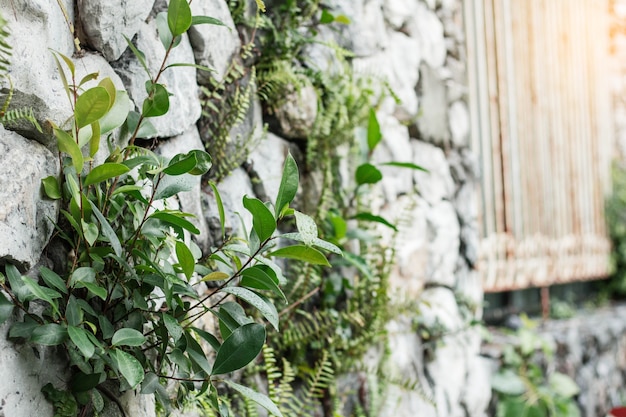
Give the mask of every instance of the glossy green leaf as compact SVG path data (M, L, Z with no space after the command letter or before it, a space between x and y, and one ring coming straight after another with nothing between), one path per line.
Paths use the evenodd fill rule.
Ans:
M67 63L73 78L74 74L74 65L72 61L68 58L59 52L53 51L53 57L56 63L58 71L64 87L64 89L69 100L72 100L72 93L69 87L65 71L58 58L60 56Z
M86 177L83 183L84 186L88 186L94 184L113 178L117 177L126 173L129 171L129 168L125 165L117 163L103 163L105 164L98 165L93 168Z
M194 364L196 368L200 368L207 376L211 374L211 367L201 346L193 337L190 333L185 333L185 339L187 343L187 354Z
M328 10L324 9L322 9L322 13L320 19L320 23L323 24L328 24L333 22L335 18L333 14L331 14Z
M191 329L195 332L204 340L211 345L211 347L217 351L219 349L221 345L217 338L212 334L201 329L196 327L192 327Z
M174 38L169 28L167 12L162 12L157 14L156 21L158 34L162 44L166 50L171 47L175 47L179 44L183 37L179 36Z
M0 293L0 325L12 316L15 307L13 303L9 300L6 297L3 293Z
M10 327L9 336L10 339L30 339L33 332L40 325L32 319L27 317L23 322L16 322Z
M194 154L188 153L190 154L179 154L172 158L167 167L162 171L168 175L181 175L187 173L193 169L197 162Z
M369 112L368 124L367 133L367 140L369 151L372 152L376 146L381 142L382 136L379 123L375 111L372 107Z
M54 176L49 176L42 179L42 184L44 188L44 191L47 197L56 200L62 198L61 192L57 178Z
M257 234L260 241L263 242L272 236L272 235L276 229L276 220L270 210L258 199L245 196L243 198L243 206L252 214L253 220L253 227Z
M34 298L32 293L25 284L22 279L22 277L18 270L15 266L11 264L6 264L6 277L9 281L10 286L13 293L21 303Z
M115 253L120 258L122 254L122 249L121 244L117 235L107 220L102 214L95 204L90 200L89 201L91 206L94 214L98 220L100 224L100 229L102 233L108 240Z
M209 171L212 166L212 159L210 155L206 152L202 150L193 150L188 153L194 155L196 160L196 165L189 173L192 175L203 175Z
M84 315L82 310L75 296L70 294L65 311L65 316L69 326L79 326L83 320Z
M383 217L366 212L362 212L356 214L353 218L358 220L378 223L386 226L394 230L394 231L398 231L397 227L393 224L384 218Z
M141 386L140 394L154 394L161 385L159 377L153 372L147 372Z
M58 128L54 127L54 133L57 139L58 147L60 151L68 154L72 159L72 163L77 173L80 173L82 170L84 159L83 155L78 145L72 137L66 132Z
M279 330L278 326L279 324L279 317L276 308L272 302L270 302L264 297L248 289L240 287L224 287L221 291L235 296L240 299L245 301L260 312L276 330Z
M236 391L246 398L254 402L264 408L273 415L278 417L282 417L282 414L276 405L272 401L270 398L261 393L239 384L229 380L225 380L224 382Z
M118 369L121 374L126 380L130 386L133 389L139 385L143 381L144 375L144 371L140 362L130 354L116 348L112 353L112 355L116 360Z
M185 275L187 279L190 279L194 272L195 262L193 255L187 245L180 241L176 241L175 250L178 262Z
M69 326L67 330L69 335L70 340L74 343L86 359L90 359L95 352L95 347L90 341L86 331L82 328L79 327Z
M506 369L499 372L492 376L491 385L494 390L503 394L512 395L519 395L523 394L526 390L526 386L523 380L515 373L511 369Z
M355 178L357 185L370 184L374 184L382 180L383 176L381 172L376 167L369 163L365 163L358 167L355 174Z
M55 288L64 294L67 294L67 290L65 282L60 276L53 271L46 267L41 267L39 271L42 279L50 288Z
M230 277L230 275L224 272L220 271L215 271L203 276L203 277L201 281L203 282L210 281L217 281L226 279Z
M30 341L37 344L48 346L54 346L59 345L65 342L68 337L68 333L66 328L58 324L54 323L50 323L40 326L36 327L33 331L30 337Z
M138 138L144 138L144 139L156 137L158 133L156 129L152 123L148 119L144 118L141 120L141 124L137 130L137 128L141 115L134 111L129 111L126 123L126 128L131 134L137 131L135 137Z
M95 281L96 271L91 267L79 267L71 274L70 283L70 287L79 286L85 283L92 283Z
M262 325L255 323L251 323L240 327L233 332L223 343L217 353L214 363L213 369L211 375L225 374L243 368L253 360L260 352L265 342L266 333L265 329Z
M115 332L112 338L111 344L114 346L140 346L146 342L146 338L142 333L135 329L131 328L121 328Z
M565 374L559 372L555 372L550 375L549 380L549 384L553 392L565 398L570 398L576 395L580 392L580 389L576 383L572 378Z
M211 17L207 16L193 16L192 19L192 25L207 24L222 26L226 26L222 21L216 18Z
M308 246L314 245L312 244L318 237L318 231L317 226L314 220L309 216L298 211L295 211L294 213L296 221L296 225L298 230L301 235L303 243Z
M200 234L200 231L190 222L184 218L176 215L169 212L163 211L158 211L153 213L150 217L158 219L176 228L181 228L186 230L194 234Z
M387 166L389 166L401 168L405 168L409 169L422 171L425 172L429 172L428 170L416 164L408 162L397 162L393 161L395 162L387 162L380 165Z
M192 24L192 15L190 7L187 0L171 0L168 9L167 19L169 28L173 36L179 36L186 32Z
M221 230L221 234L222 238L225 238L225 213L223 203L219 192L215 183L209 181L209 184L213 191L216 204L217 205L220 222Z
M88 223L81 219L81 221L83 229L83 235L85 239L90 246L93 246L99 234L98 228L96 224L92 223Z
M162 84L157 84L147 81L146 84L146 91L148 92L148 96L143 103L142 108L142 115L145 117L156 117L164 115L168 112L170 103L169 100L169 94L166 89Z
M109 110L99 121L101 134L105 135L117 128L123 125L130 111L130 100L126 91L119 90L121 91L116 91L115 100L112 106Z
M104 77L98 84L98 86L105 88L105 89L109 95L109 100L108 109L110 109L113 105L115 103L117 92L116 88L111 78L109 77Z
M232 333L235 330L243 325L253 322L253 321L246 313L242 306L234 302L224 302L216 313L219 320L219 326L222 337L224 339L228 338Z
M188 173L183 175L175 176L164 176L159 183L154 198L156 200L166 199L179 193L192 190L197 184L196 178Z
M299 183L299 173L297 165L291 154L288 154L284 163L283 172L275 204L275 212L276 218L279 218L285 207L289 205L295 197L296 195Z
M330 266L329 262L323 254L317 250L313 248L301 245L295 245L278 249L268 254L268 256L272 256L281 258L285 258L303 261L312 264L317 265Z
M163 313L162 315L164 324L169 334L175 342L179 340L183 333L183 329L177 320L169 314Z
M271 291L286 301L287 300L283 292L278 285L278 278L272 278L267 272L266 267L257 265L252 267L244 269L241 273L242 278L241 279L240 286L251 288Z
M319 238L315 238L310 245L324 250L325 250L338 255L343 255L342 250L337 246L327 241L323 240ZM283 239L288 239L297 241L302 243L306 243L304 238L301 233L287 233L280 236Z
M91 133L89 141L89 155L92 159L97 153L100 147L101 133L99 121L96 121L89 126L91 129Z
M77 100L75 110L75 118L77 126L81 128L91 124L104 116L109 109L109 105L111 101L108 91L104 87L98 86L89 89L80 95Z
M98 297L104 301L107 297L107 293L106 289L96 284L88 282L85 282L80 285L85 288L92 294Z
M23 276L22 279L25 285L29 290L37 299L45 301L50 304L55 313L59 316L61 315L58 307L58 303L54 300L61 297L60 293L53 289L41 286L31 278L27 276Z

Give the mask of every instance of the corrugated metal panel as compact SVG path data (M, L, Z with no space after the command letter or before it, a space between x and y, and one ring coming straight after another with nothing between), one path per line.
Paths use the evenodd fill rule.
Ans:
M498 291L604 277L608 274L610 246L604 221L604 197L609 189L610 162L613 146L609 85L609 39L608 0L472 0L465 3L469 66L470 100L472 116L472 142L482 161L482 232L480 269L486 291Z

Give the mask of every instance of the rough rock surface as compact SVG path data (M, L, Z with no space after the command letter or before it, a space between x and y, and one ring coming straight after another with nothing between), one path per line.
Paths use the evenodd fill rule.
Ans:
M58 161L54 155L39 143L28 140L0 127L0 153L2 160L0 167L0 237L0 257L3 261L15 263L23 269L28 269L37 262L53 231L53 221L57 218L58 204L43 195L41 180L46 177L59 175Z

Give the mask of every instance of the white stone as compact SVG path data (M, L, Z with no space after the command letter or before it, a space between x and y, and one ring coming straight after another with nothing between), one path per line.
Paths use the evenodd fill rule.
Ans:
M154 4L154 0L90 0L78 2L79 14L83 28L89 40L90 46L101 52L108 61L117 60L128 46L124 36L131 40L148 16Z
M194 25L188 31L189 38L194 51L196 63L212 69L216 72L197 71L199 83L205 83L209 77L215 77L219 82L223 79L234 55L239 51L241 44L236 28L225 0L206 0L200 1L196 0L190 4L193 16L209 16L219 20L226 26L208 24Z
M41 180L46 176L59 176L59 165L56 156L39 143L24 138L0 127L0 153L2 160L0 167L0 237L0 259L17 264L27 269L36 264L54 229L53 224L57 217L59 203L44 196Z
M469 137L470 129L469 113L466 104L462 101L456 101L450 106L449 113L449 126L452 142L454 146L459 148L467 146Z
M51 383L58 388L63 387L68 378L68 368L66 363L55 349L34 345L12 343L6 339L9 329L14 321L10 320L0 326L0 382L0 416L15 417L53 416L52 404L46 400L40 389L46 384Z
M398 30L402 29L409 19L418 12L417 6L420 2L413 0L385 0L382 8L384 17L387 22L394 30Z
M157 82L163 84L171 95L169 99L169 111L165 115L149 119L156 129L158 137L170 137L179 135L186 131L200 118L201 110L198 87L196 83L196 69L192 67L173 67L165 70ZM132 53L129 48L113 66L122 79L131 98L140 109L147 94L145 86L148 76L142 66ZM157 73L165 55L165 50L157 34L155 19L142 24L136 38L136 47L145 54L145 60L153 78ZM183 34L181 43L170 53L167 64L182 63L194 63L194 56L187 36Z
M416 164L426 169L429 172L417 171L414 173L417 190L421 197L425 199L429 204L434 205L445 199L449 199L453 196L455 188L454 182L450 174L450 170L443 151L439 148L430 144L415 140L412 141L413 151L413 159Z
M297 89L292 87L291 90L285 93L284 103L275 110L275 115L278 122L281 134L285 137L295 139L306 139L311 133L313 129L317 115L318 97L315 88L309 83Z
M459 253L460 240L459 238L460 230L456 213L451 203L446 201L443 201L433 206L427 214L428 235L427 236L429 243L429 261L427 269L427 282L446 286L453 288L456 283L455 269Z
M442 23L437 16L435 12L429 10L425 4L418 2L417 11L406 24L406 29L410 36L419 40L422 59L426 63L433 68L438 68L444 65L447 52L444 33L444 28Z
M269 132L266 138L250 153L249 158L253 168L259 176L267 198L273 203L275 202L282 177L284 163L289 150L289 142Z
M417 130L416 138L441 146L450 147L450 136L448 116L447 82L442 78L441 71L436 71L427 65L422 65L420 69L421 78L419 85L420 110L415 126Z

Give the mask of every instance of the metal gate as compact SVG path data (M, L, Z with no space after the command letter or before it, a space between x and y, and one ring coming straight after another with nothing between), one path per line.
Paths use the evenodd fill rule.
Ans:
M600 278L608 275L610 246L604 219L604 199L610 187L610 164L613 151L613 127L610 90L609 31L609 0L465 0L465 9L468 44L468 71L472 117L472 146L482 159L482 234L480 264L484 288L486 292L545 286L558 283Z

